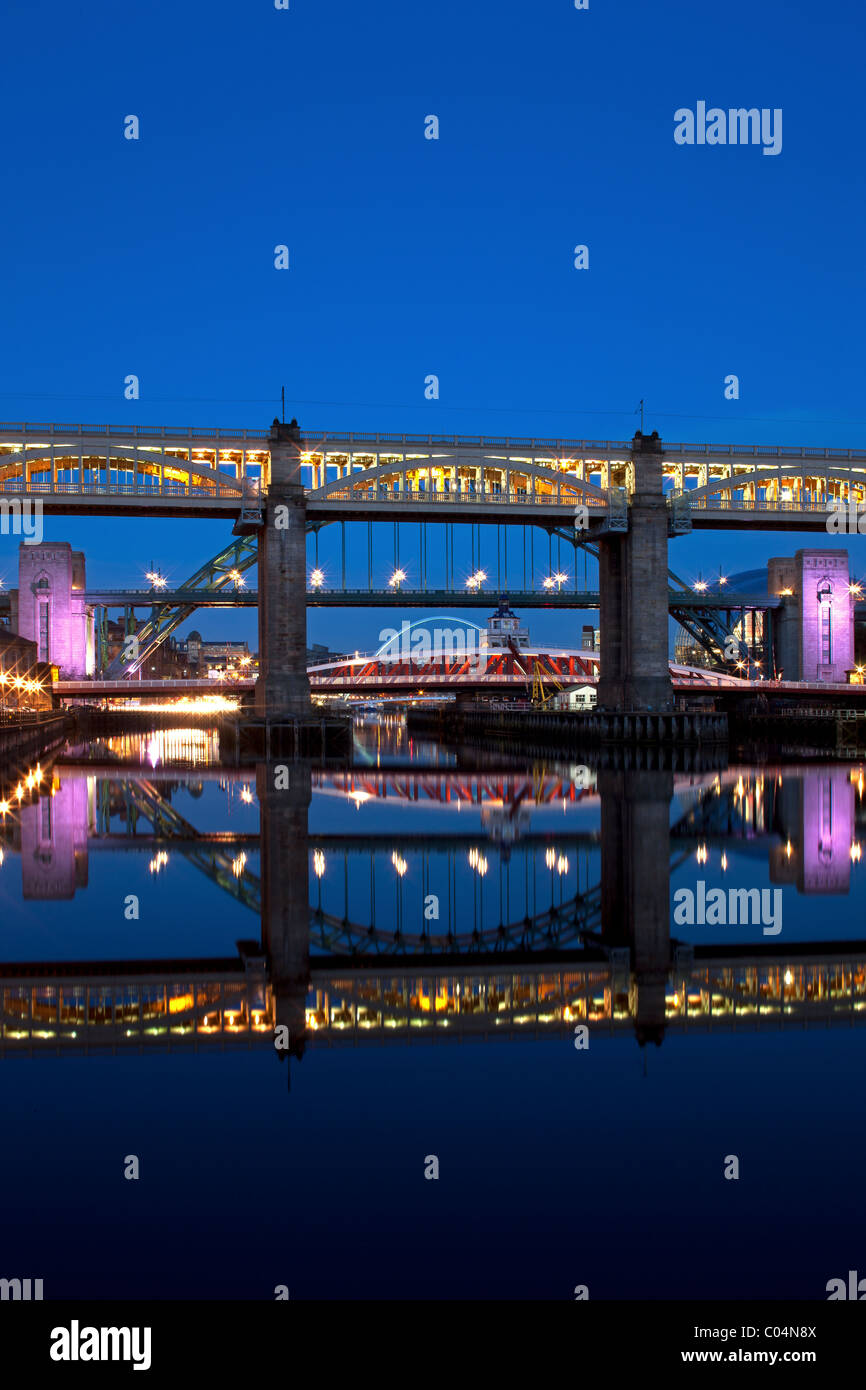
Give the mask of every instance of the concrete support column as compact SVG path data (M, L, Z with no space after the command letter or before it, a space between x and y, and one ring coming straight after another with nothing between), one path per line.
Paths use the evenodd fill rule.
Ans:
M275 423L270 434L270 477L264 505L264 525L258 538L259 636L260 675L256 686L256 711L260 716L278 719L306 715L310 709L310 691L306 665L306 495L300 478L301 440L298 425L282 425Z
M618 710L672 710L673 694L668 658L668 520L662 480L662 446L657 434L649 437L636 433L632 447L635 487L629 512L629 531L599 537L600 621L600 670L598 706Z
M308 830L308 810L311 798L311 770L309 762L259 764L256 771L256 788L260 811L262 908L262 946L267 955L275 1006L275 1022L289 1027L289 1054L297 1057L303 1053L306 1028L305 1010L310 968L310 928Z
M673 790L673 774L659 771L598 772L598 789L601 800L601 874L602 936L608 947L627 946L630 950L632 970L631 1005L638 1042L661 1042L665 1027L665 989L671 962L670 926L669 811Z

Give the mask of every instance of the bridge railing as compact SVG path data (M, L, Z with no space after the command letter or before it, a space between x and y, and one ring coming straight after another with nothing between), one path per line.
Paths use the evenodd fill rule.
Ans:
M675 455L717 457L789 458L866 461L866 451L840 448L826 448L807 446L769 445L739 445L676 443L663 440L662 444L664 455Z
M540 449L552 449L560 452L564 449L607 455L612 452L630 455L631 441L571 439L540 437L438 435L402 433L352 432L343 433L321 432L305 430L305 444L316 452L321 452L322 448L360 444L422 445L454 448L471 447L521 448L536 451Z
M63 693L73 687L78 688L84 686L98 694L104 687L120 686L124 688L149 690L154 687L171 691L177 688L203 690L212 690L216 687L226 686L246 688L255 684L254 678L244 677L228 680L224 678L178 678L164 677L126 678L122 677L105 679L94 677L84 677L54 682L52 689L56 692Z
M828 512L831 508L832 498L823 499L805 498L800 500L759 498L753 501L741 498L729 498L714 494L691 498L687 490L676 490L667 494L670 500L681 506L684 498L688 503L690 510L701 511L731 510L752 511L799 512ZM735 480L731 480L732 485L736 490L737 485Z
M29 483L21 479L0 479L0 493L7 494L85 496L178 497L222 497L241 501L243 496L240 481L221 474L214 474L214 482L188 484L165 479L161 484L157 478L150 482L143 477L138 483L124 483L111 481L87 482L72 482L32 479Z
M327 431L310 428L303 431L302 447L311 452L356 445L388 445L493 448L566 451L582 456L631 456L633 440L587 439L544 437L404 433ZM267 449L270 431L191 426L129 424L121 425L23 421L0 423L0 443L5 435L36 435L51 438L76 436L244 442L249 441ZM866 461L866 450L787 445L690 443L661 440L664 454L689 457L740 458L788 458Z
M321 503L335 502L344 503L394 502L407 504L426 503L445 506L449 504L508 505L519 504L573 508L579 502L602 511L608 508L608 500L592 494L584 495L578 486L566 494L546 494L525 490L496 491L492 490L390 490L374 487L348 487L337 490L332 488L319 496L315 490L309 500Z
M805 718L859 720L866 718L866 710L848 709L824 706L818 707L791 705L773 712L777 716L783 714L787 717L801 717ZM784 682L786 686L793 683Z
M248 440L267 445L269 436L267 430L254 430L196 427L151 426L136 424L118 425L73 424L30 422L1 422L0 427L0 443L5 434L34 434L50 436L96 436L124 438L161 438L174 440L187 439L244 441Z

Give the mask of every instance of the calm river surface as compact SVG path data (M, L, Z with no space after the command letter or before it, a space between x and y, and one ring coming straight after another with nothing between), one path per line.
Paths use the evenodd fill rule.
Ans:
M169 729L64 748L0 817L0 1072L6 1140L0 1149L4 1206L1 1274L43 1278L46 1297L271 1299L282 1284L293 1298L572 1298L582 1284L593 1298L825 1298L826 1281L862 1265L866 984L864 770L857 764L749 767L703 772L604 772L578 762L440 747L412 739L397 718L357 725L352 769L222 767L215 733ZM123 1177L135 1155L139 1179Z

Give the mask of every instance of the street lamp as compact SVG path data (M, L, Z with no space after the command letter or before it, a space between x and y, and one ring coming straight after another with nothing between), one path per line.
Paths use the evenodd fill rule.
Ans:
M152 570L146 573L146 577L150 583L152 590L161 590L167 588L167 579L163 576L159 570Z
M319 568L315 568L312 572L310 578L310 584L313 589L317 590L322 587L324 580L324 572Z
M401 567L394 570L389 580L389 587L398 590L407 577L405 572Z

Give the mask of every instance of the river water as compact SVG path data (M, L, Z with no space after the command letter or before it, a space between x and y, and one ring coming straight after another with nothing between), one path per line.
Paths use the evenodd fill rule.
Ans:
M601 1298L824 1298L827 1281L863 1264L863 1219L859 1193L866 1150L866 1122L860 1101L866 1009L864 770L858 763L746 766L688 772L607 772L577 760L444 747L413 739L397 717L358 723L350 767L222 767L215 732L166 729L63 748L21 792L0 816L0 1078L6 1127L0 1169L5 1200L1 1274L44 1279L45 1297L204 1298L405 1298Z

